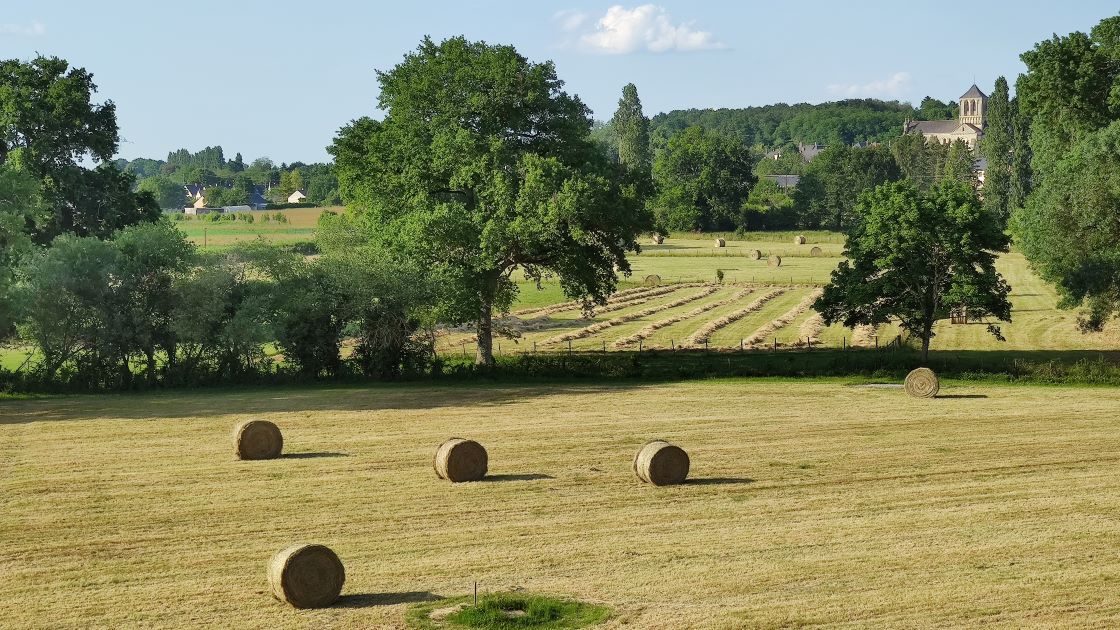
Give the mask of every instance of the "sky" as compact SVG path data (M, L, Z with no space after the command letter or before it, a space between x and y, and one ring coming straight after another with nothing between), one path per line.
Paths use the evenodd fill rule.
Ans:
M98 100L115 102L121 131L120 158L165 158L170 150L222 145L228 158L241 151L246 161L264 156L278 163L328 161L326 149L341 126L360 116L378 116L376 71L390 69L427 34L437 40L456 35L492 43L512 44L531 61L553 60L567 91L578 94L599 119L610 119L625 83L636 83L646 115L683 108L724 108L869 97L917 102L927 95L953 101L975 82L987 93L998 75L1013 80L1024 68L1017 56L1050 35L1088 30L1100 20L1118 13L1116 3L1094 0L1072 2L992 0L959 4L818 0L622 3L565 0L392 2L252 0L165 2L122 0L3 0L0 15L0 59L29 59L38 54L61 57L94 73Z

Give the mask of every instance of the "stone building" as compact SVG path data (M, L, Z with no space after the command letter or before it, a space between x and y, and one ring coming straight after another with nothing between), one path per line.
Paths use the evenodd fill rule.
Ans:
M928 141L949 142L962 139L974 150L978 141L982 136L987 123L987 104L988 98L975 84L959 98L958 120L922 121L906 121L903 126L903 133L921 133Z

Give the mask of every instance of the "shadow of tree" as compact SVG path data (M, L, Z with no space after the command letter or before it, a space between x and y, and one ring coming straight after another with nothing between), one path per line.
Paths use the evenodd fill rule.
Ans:
M690 485L741 485L755 483L755 480L751 478L725 477L709 477L705 478L694 478L686 479L685 484Z
M348 457L348 453L334 452L304 452L300 453L286 453L281 455L281 458L292 459L332 458L341 457Z
M985 399L989 397L983 394L939 394L934 398L939 399Z
M544 480L554 479L554 477L546 474L527 473L525 474L514 474L488 475L482 479L485 482L496 482L519 481Z
M360 608L437 601L445 598L428 591L416 591L414 592L384 593L367 593L343 595L333 607L342 608Z

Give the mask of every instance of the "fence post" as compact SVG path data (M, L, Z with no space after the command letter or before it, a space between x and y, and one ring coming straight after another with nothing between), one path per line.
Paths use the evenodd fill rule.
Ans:
M605 339L602 343L602 351L605 352L606 352L606 348Z
M533 343L533 350L534 354L536 353L537 349L537 343L535 340Z
M674 341L672 338L670 340L671 350L675 350L675 346Z
M466 357L465 342L466 341L462 341L461 344L463 357Z
M704 344L704 348L707 353L708 350L708 343L709 343L707 339L705 339Z
M773 339L773 349L776 351L778 347L778 344L776 336Z
M639 339L639 353L641 353L643 348L643 340L641 339Z
M743 338L741 338L740 343L740 350L743 351L744 351L745 347L745 342Z
M568 343L568 353L570 357L572 353L572 342L569 338Z

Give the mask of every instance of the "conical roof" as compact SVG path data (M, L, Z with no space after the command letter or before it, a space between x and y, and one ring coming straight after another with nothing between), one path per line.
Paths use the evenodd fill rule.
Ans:
M979 98L986 99L987 97L974 83L969 90L964 94L957 100L968 98Z

